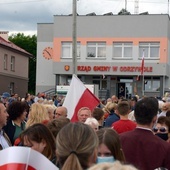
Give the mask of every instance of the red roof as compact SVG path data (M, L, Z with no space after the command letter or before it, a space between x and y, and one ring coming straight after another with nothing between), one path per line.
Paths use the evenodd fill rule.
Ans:
M9 41L7 41L3 38L0 36L0 45L3 45L11 48L19 51L27 54L32 56L32 54L31 54L25 50L19 47L13 43Z

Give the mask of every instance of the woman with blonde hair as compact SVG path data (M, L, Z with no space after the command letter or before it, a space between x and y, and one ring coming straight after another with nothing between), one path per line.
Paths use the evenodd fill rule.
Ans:
M112 103L110 102L106 104L105 109L109 114L107 118L106 118L104 123L104 127L111 127L112 124L120 119L120 118L116 112L117 104L116 103Z
M80 170L87 169L93 165L96 161L97 156L98 138L94 130L89 126L85 124L78 122L74 123L70 123L64 126L59 132L57 136L56 143L56 153L59 166L62 170Z
M44 105L37 103L35 103L31 105L29 113L28 118L26 125L26 129L27 128L30 126L31 126L36 123L43 123L45 121L49 121L49 116L47 110Z

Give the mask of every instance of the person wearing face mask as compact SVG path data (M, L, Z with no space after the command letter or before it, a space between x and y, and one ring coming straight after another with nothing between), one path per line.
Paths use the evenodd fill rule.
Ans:
M122 162L125 162L125 159L124 154L121 148L120 140L118 134L113 129L107 128L103 128L96 132L99 140L98 155L97 159L97 163L108 162L115 162L113 161L118 160Z
M165 141L168 141L166 142L170 143L170 119L168 117L162 116L160 117L159 117L155 126L153 129L154 134L159 137Z

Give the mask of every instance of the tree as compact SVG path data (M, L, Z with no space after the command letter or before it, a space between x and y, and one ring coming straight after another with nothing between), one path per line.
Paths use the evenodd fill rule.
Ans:
M118 14L119 15L131 15L131 13L127 11L127 10L123 8Z
M15 44L28 52L34 56L31 58L29 58L29 75L28 90L29 92L35 94L35 90L36 74L36 53L37 49L36 51L37 43L37 37L36 35L30 36L26 36L22 33L17 33L19 34L11 34L13 35L9 36L9 40Z

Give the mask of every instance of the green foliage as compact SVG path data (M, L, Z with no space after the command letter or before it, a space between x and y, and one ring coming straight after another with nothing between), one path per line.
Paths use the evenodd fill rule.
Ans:
M118 14L119 15L131 15L131 13L127 11L127 10L123 8Z
M31 58L29 58L29 78L28 87L28 91L34 93L35 95L35 90L36 74L36 54L37 48L36 50L37 44L37 37L36 35L30 36L26 36L22 33L17 33L19 34L11 34L13 35L9 36L9 40L15 44L28 52L34 56Z

